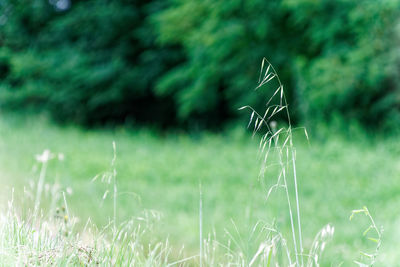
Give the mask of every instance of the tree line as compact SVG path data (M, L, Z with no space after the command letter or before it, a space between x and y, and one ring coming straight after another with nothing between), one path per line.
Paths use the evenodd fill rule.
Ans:
M221 128L226 123L240 118L239 107L247 104L261 108L273 88L253 91L257 84L261 60L265 56L277 69L285 88L295 122L310 123L329 120L334 116L357 121L367 127L390 129L400 122L400 0L317 1L303 0L232 0L226 1L204 0L156 0L148 1L126 0L1 0L0 6L0 107L5 110L28 110L49 112L55 120L90 125L129 122L167 127Z

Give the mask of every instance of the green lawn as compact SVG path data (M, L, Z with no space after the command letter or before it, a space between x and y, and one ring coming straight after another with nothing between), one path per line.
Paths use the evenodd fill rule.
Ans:
M199 229L199 184L202 184L204 233L215 231L220 240L226 240L224 229L235 233L234 221L245 244L252 225L259 220L271 222L275 219L278 226L290 242L289 222L283 192L276 192L268 202L264 201L265 190L257 180L260 164L257 160L258 141L237 131L222 135L206 134L191 136L180 134L158 135L145 130L86 130L73 127L63 127L55 126L40 117L22 118L3 115L0 120L0 172L3 188L2 201L11 197L10 188L15 187L17 198L22 198L24 185L28 192L31 183L37 180L38 172L34 155L48 149L55 153L64 153L63 162L51 161L45 181L51 184L58 182L64 189L71 188L73 192L67 195L69 210L80 218L81 226L89 216L100 225L105 225L113 215L113 205L111 197L102 200L105 191L112 190L112 186L101 182L101 178L91 181L98 174L109 170L113 154L112 141L115 140L117 147L116 165L119 196L117 206L118 221L121 221L132 216L142 216L144 210L155 210L161 214L161 219L154 227L154 237L167 238L178 251L184 243L188 255L197 253ZM305 246L309 247L316 233L327 223L332 223L335 227L334 239L328 245L321 263L325 266L336 266L342 262L344 266L351 266L353 260L357 260L361 249L367 252L374 244L361 235L367 226L365 218L361 216L349 221L351 210L367 205L378 225L384 226L383 244L377 266L394 266L400 261L398 240L400 239L400 142L394 138L379 141L353 140L346 141L332 134L324 142L311 140L309 145L301 135L295 138L297 153L297 173L299 182L303 232ZM266 181L272 181L277 178L271 175Z

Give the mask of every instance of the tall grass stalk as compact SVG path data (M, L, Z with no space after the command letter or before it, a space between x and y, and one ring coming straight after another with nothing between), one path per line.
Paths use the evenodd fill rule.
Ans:
M114 229L116 229L117 221L117 193L118 195L117 186L117 174L116 167L115 165L117 156L116 145L115 141L112 142L113 150L113 158L111 164L112 171L113 187L113 219Z
M204 266L203 265L203 199L201 182L200 181L199 188L199 244L199 263L200 267Z
M304 261L303 257L304 253L301 223L300 205L298 189L298 181L296 169L296 151L293 142L293 138L291 122L288 105L283 86L275 69L269 61L264 58L261 65L259 81L256 90L268 83L276 81L277 88L269 99L266 104L266 110L262 113L249 106L245 106L239 109L249 109L251 113L248 127L253 124L253 137L257 132L265 131L261 134L260 147L260 155L262 159L262 167L260 173L260 179L264 179L265 173L269 166L268 161L271 151L277 154L280 171L277 181L268 191L266 195L267 200L274 189L280 188L284 188L287 203L290 222L294 252L296 266L304 266ZM276 129L275 117L280 116L283 112L288 125L287 128L283 127ZM295 207L293 207L289 189L289 184L288 179L291 172L293 181L293 188L295 195ZM290 172L290 165L293 170ZM307 134L304 128L306 136ZM296 216L294 215L295 210Z
M48 162L50 160L51 156L50 151L45 149L41 155L36 155L36 159L40 164L41 162L41 168L38 181L37 184L37 188L35 200L34 211L34 215L36 216L39 211L40 202L44 185L44 184L46 173Z
M367 263L363 263L358 261L354 261L357 265L361 267L368 266L373 266L376 262L377 257L382 244L382 238L383 228L378 228L374 220L367 207L365 205L362 209L354 210L353 210L349 219L352 220L356 214L364 214L368 219L370 223L370 224L367 228L363 233L363 236L367 236L368 241L369 240L376 244L375 249L372 253L363 252L360 252L362 256L366 257L370 261ZM375 232L375 236L368 236L371 231Z
M245 106L239 109L249 109L251 112L248 128L253 124L253 137L259 132L261 135L259 147L260 152L259 155L262 160L262 166L260 171L259 180L265 179L265 175L268 168L279 165L279 174L275 184L268 188L265 198L268 200L271 194L279 188L284 188L290 222L294 255L295 260L292 261L286 242L281 233L273 227L268 228L269 231L279 238L288 255L288 265L291 266L301 267L305 266L304 256L308 258L306 267L319 266L319 261L326 244L332 237L334 233L334 227L329 224L322 228L317 234L312 244L308 254L304 254L299 195L298 180L296 166L296 150L293 143L293 132L294 128L292 128L288 105L283 86L276 71L270 62L264 58L261 65L259 81L256 90L268 83L276 82L277 88L269 99L266 104L266 110L262 113L249 106ZM351 218L356 214L361 213L365 214L370 220L370 226L365 230L364 235L373 230L376 236L367 238L377 244L374 253L360 253L371 261L367 264L355 261L360 266L374 266L381 245L382 233L383 230L378 228L375 223L367 208L353 211ZM278 116L285 119L287 123L287 127L282 127L278 129L276 121L274 119ZM294 191L295 207L293 208L289 187L290 181L293 185L292 190ZM272 152L276 153L278 160L277 164L269 164ZM255 259L261 254L257 252L250 263L253 264ZM308 141L308 134L305 128L298 128L303 130ZM273 238L269 240L273 244L277 240Z

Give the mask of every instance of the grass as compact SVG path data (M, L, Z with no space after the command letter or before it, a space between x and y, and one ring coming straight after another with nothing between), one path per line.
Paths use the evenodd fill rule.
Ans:
M113 217L112 185L91 178L110 169L110 163L113 156L112 141L116 141L117 151L116 165L118 186L117 211L117 220L121 222L131 217L160 216L160 220L152 225L152 234L146 237L146 242L168 239L172 246L171 257L178 258L181 245L185 245L185 257L198 253L199 219L199 182L202 186L203 236L214 231L221 242L228 239L224 229L228 230L244 249L253 250L250 235L253 225L261 219L271 223L275 218L275 224L281 232L290 237L290 226L284 195L280 193L273 194L267 204L264 200L265 192L257 180L260 163L254 160L258 150L258 142L238 131L222 135L206 134L195 136L176 134L161 136L144 130L122 129L104 131L54 126L42 117L21 118L5 115L0 118L0 163L3 203L11 197L11 188L16 187L15 196L22 196L23 189L37 180L39 169L34 156L46 149L64 154L64 161L52 161L48 167L45 184L58 183L63 190L73 192L66 195L69 210L79 218L78 227L82 230L89 216L98 226L107 225ZM358 217L349 222L350 211L367 205L377 224L384 227L383 240L376 266L394 266L399 260L397 245L400 236L398 208L400 204L400 183L397 179L400 172L400 146L396 139L378 140L372 141L368 139L350 140L331 133L322 141L307 143L300 133L296 140L300 206L302 214L303 243L305 248L310 248L315 235L324 225L330 223L336 228L333 240L328 243L320 262L322 266L349 265L354 260L361 260L360 251L374 251L374 246L362 234L369 224L368 218ZM51 187L44 186L43 199L49 198ZM111 193L104 201L103 196L108 189ZM274 176L266 182L273 184Z
M134 219L128 220L116 227L107 226L99 229L88 220L82 231L74 231L74 217L70 217L64 193L64 206L61 210L57 209L53 216L47 216L37 213L35 208L31 214L21 215L15 207L12 199L9 203L7 211L0 216L0 251L1 255L0 266L172 266L179 262L169 262L171 250L167 242L150 243L142 240L145 235L151 234L150 224L146 221Z

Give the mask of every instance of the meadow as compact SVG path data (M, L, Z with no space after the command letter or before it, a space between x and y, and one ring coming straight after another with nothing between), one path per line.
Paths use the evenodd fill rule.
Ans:
M19 116L2 114L0 121L0 179L2 187L1 204L11 198L12 187L15 191L15 205L23 208L31 203L23 200L28 192L33 191L41 168L34 156L48 149L56 155L62 152L61 160L51 160L46 173L42 204L44 209L50 205L52 185L57 184L65 194L69 212L78 218L77 227L81 232L88 217L99 227L107 225L113 217L114 209L112 196L113 186L103 174L115 168L118 191L116 217L118 223L133 217L143 218L151 214L155 219L149 239L168 240L172 247L172 257L176 257L184 244L184 257L199 254L199 219L200 185L202 196L202 230L204 238L210 233L222 243L228 242L229 237L238 240L243 249L251 249L253 240L251 234L254 225L260 220L272 223L290 240L290 228L286 205L281 191L274 193L269 200L265 201L266 187L259 182L258 140L245 131L246 125L218 134L212 133L190 134L182 132L161 133L143 128L85 129L74 126L57 126L41 116ZM302 133L295 134L294 138L297 155L297 171L304 242L304 247L309 248L317 232L328 222L336 228L333 238L328 244L320 261L321 266L353 266L353 260L360 260L360 251L373 251L374 245L362 234L368 226L367 218L359 215L350 222L349 217L352 210L367 206L378 226L384 226L383 239L376 266L396 266L400 259L398 249L400 214L400 144L396 138L368 137L360 132L346 136L330 131L320 132L318 138L307 140ZM110 166L113 156L113 140L116 145L115 167ZM266 182L272 184L276 177L267 177Z

